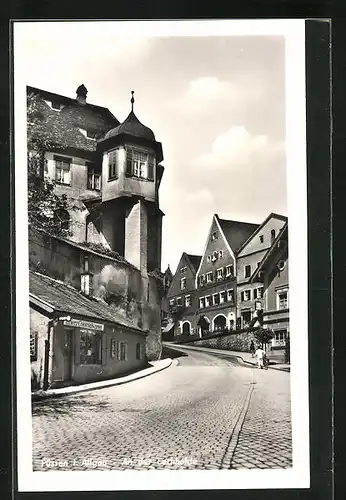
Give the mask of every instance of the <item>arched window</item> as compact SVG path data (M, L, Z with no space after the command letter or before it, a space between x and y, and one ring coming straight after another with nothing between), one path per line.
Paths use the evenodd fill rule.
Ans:
M184 322L182 326L182 334L185 335L190 335L191 331L190 324L189 322Z
M215 317L214 322L214 331L221 331L225 329L226 327L226 318L222 315L218 315L220 316Z
M54 221L56 224L60 229L68 230L70 226L70 216L67 210L61 208L54 211Z

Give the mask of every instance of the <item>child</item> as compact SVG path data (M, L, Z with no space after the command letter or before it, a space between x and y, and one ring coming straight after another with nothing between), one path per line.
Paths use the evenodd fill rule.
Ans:
M255 352L255 357L257 358L258 368L262 369L264 366L264 362L265 352L259 345L257 349Z

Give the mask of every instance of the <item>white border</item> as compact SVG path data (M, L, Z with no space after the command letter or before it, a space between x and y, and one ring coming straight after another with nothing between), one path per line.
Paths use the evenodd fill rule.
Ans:
M293 468L288 470L186 471L143 471L41 472L32 472L31 393L30 384L29 337L28 278L28 246L26 160L26 82L21 72L21 61L16 56L16 48L20 40L20 28L21 24L32 25L33 30L40 29L40 22L30 23L14 22L14 77L15 135L15 171L16 247L18 252L16 258L17 348L17 393L18 435L18 491L51 491L138 490L239 489L283 488L308 488L310 484L309 457L308 356L307 319L307 210L305 112L305 31L304 20L259 20L233 21L144 21L118 22L104 21L84 22L86 33L91 36L101 29L103 34L122 36L176 36L242 36L261 35L286 36L286 90L287 142L287 170L290 277L290 319L292 362L291 369L293 456ZM61 29L60 22L50 22L52 31Z

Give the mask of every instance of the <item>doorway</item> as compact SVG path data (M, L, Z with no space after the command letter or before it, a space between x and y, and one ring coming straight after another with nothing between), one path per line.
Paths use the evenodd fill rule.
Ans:
M72 343L73 335L73 330L68 329L64 329L64 352L63 350L64 357L64 381L68 381L71 380L72 376L72 355L73 341Z

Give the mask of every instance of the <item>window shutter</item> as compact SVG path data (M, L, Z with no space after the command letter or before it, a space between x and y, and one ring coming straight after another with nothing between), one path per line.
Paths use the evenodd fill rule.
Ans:
M148 157L148 180L154 180L154 159L153 155L149 154Z
M127 175L133 175L133 170L132 166L133 158L132 150L131 149L127 149L126 152L126 171Z

